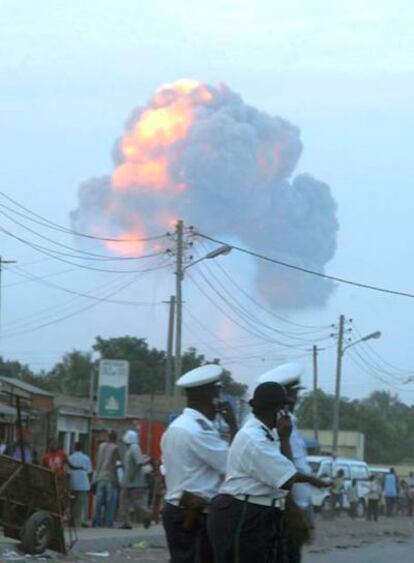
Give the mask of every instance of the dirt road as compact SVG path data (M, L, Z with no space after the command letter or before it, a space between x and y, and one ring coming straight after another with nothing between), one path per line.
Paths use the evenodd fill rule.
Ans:
M363 520L350 520L346 515L333 521L318 521L314 543L306 547L302 563L388 563L391 559L409 563L414 559L414 519L405 518L383 519L376 523ZM106 561L112 563L168 563L168 555L165 547L157 548L151 547L159 535L157 544L161 545L163 539L161 527L157 527L151 539L148 535L146 540L137 542L131 535L130 547L118 548L114 547L121 531L117 530L106 531L111 541L105 545L97 538L83 551L74 552L64 559L49 551L46 561L50 562L69 563L101 563ZM41 560L41 558L32 558L19 554L15 546L10 544L0 549L0 562L23 561L27 563Z

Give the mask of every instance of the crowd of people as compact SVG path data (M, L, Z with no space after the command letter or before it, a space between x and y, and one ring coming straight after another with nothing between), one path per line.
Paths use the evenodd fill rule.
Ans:
M366 504L366 517L368 521L377 521L381 514L387 517L400 516L408 516L412 517L414 514L414 473L410 472L408 479L399 479L394 468L390 468L388 473L377 475L370 475L368 483L368 490L364 496ZM346 486L344 471L341 469L337 473L334 479L331 490L331 503L333 515L340 515L344 510L345 498L348 502L348 513L351 518L356 518L357 514L357 508L361 497L357 480L353 479L350 486Z
M95 469L90 457L85 451L81 442L76 442L70 455L66 454L55 439L50 440L46 453L40 458L31 446L27 429L23 429L23 443L16 442L4 447L2 453L20 461L40 465L52 471L56 476L59 489L70 513L71 523L76 527L118 527L122 529L132 529L133 520L149 528L153 519L157 519L158 508L161 501L161 481L158 464L142 453L139 444L139 433L135 430L127 430L119 442L116 431L102 431L96 454ZM95 503L90 503L91 493L95 494Z

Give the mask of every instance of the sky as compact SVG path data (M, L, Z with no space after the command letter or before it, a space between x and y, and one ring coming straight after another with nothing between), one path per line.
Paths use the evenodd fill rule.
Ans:
M338 248L327 268L329 274L368 284L414 293L412 250L414 243L412 220L414 174L412 164L412 133L414 129L414 39L412 33L414 9L409 1L310 1L156 0L146 3L125 0L51 1L1 1L0 100L2 193L50 220L70 228L69 213L76 207L79 183L112 172L112 148L133 108L145 103L160 85L187 77L214 85L225 82L248 103L272 115L284 117L300 128L304 149L297 172L309 172L329 184L338 206ZM412 350L414 300L339 284L326 307L291 313L276 310L267 313L226 282L222 268L232 275L245 292L260 301L254 290L255 262L234 253L190 270L184 284L184 346L195 346L208 357L221 357L236 378L251 384L259 374L284 361L300 361L305 369L305 385L312 386L311 343L327 348L319 353L319 384L327 393L334 390L336 327L340 313L352 320L353 332L346 334L354 340L380 329L383 337L344 353L342 393L349 397L363 397L375 389L390 389L411 405L414 400L414 383L403 383L414 370ZM167 306L165 302L174 291L173 267L161 273L137 273L137 278L71 266L43 255L5 232L0 233L2 259L18 261L2 268L0 355L27 363L35 370L51 368L67 350L90 349L96 335L107 337L129 334L147 338L150 344L164 348L167 336ZM257 320L273 328L263 341L240 327L201 294L192 280L202 285L201 274L219 277ZM113 298L125 303L96 302L43 284L44 280L75 292L106 296L119 290ZM40 241L2 214L0 226L27 242ZM295 341L278 333L284 347L270 341L275 330L295 332ZM58 238L72 247L79 243L70 236ZM0 194L0 204L14 206ZM195 250L201 255L207 249L200 245ZM28 275L44 278L36 281L26 279Z

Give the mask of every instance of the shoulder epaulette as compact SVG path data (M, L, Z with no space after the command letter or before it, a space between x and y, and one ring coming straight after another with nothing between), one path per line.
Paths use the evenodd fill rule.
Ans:
M196 419L196 421L203 430L208 431L214 430L213 429L205 420L201 419Z
M269 430L269 429L264 426L262 426L260 427L264 430L266 437L269 441L274 442L275 440L275 439Z

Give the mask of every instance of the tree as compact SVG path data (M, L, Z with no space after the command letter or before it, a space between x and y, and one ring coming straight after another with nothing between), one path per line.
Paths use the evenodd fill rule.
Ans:
M13 361L5 360L0 356L0 375L6 377L20 379L20 380L46 390L48 387L48 382L46 377L42 374L40 375L33 372L28 366L17 361Z
M236 382L232 377L231 372L225 369L221 378L222 388L223 393L240 397L243 397L247 391L248 387L247 385Z
M96 342L93 346L94 350L99 353L102 359L119 359L129 361L130 365L129 392L133 394L158 394L164 392L165 382L165 352L153 348L149 348L146 339L127 336L114 338L104 339L100 337L96 337Z
M394 464L412 460L414 456L414 407L409 407L400 401L397 395L384 391L375 391L368 398L351 401L343 397L340 402L340 427L344 430L353 430L362 432L365 436L365 456L367 461L373 463ZM319 414L319 429L332 429L334 396L326 394L319 390L318 394ZM313 397L310 393L301 402L297 411L298 420L302 428L312 428L312 405Z
M76 349L71 352L65 354L61 361L54 366L47 376L46 380L49 388L55 391L66 394L82 397L88 397L89 395L91 373L94 368L91 352L83 352Z

